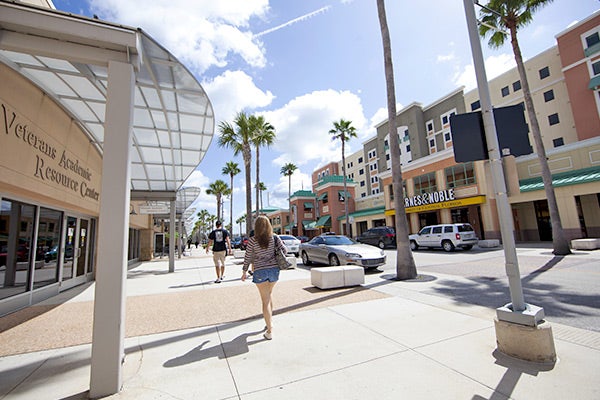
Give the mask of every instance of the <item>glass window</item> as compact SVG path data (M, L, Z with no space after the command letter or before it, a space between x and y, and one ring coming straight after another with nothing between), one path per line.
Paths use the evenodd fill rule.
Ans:
M427 130L429 131L433 131L433 123L428 123L427 126Z
M600 43L600 37L598 32L596 32L591 35L586 37L586 43L588 48L591 47L596 44Z
M358 163L362 163L363 161L363 157L359 157L358 159Z
M60 238L62 218L62 212L56 211L41 207L40 212L37 242L37 246L36 259L33 283L34 289L58 282L58 254L60 246Z
M555 98L554 95L553 90L550 90L543 93L545 102L548 102L554 99Z
M547 66L539 70L539 75L540 79L544 79L550 76L550 74L549 67Z
M471 104L471 110L474 111L480 108L481 108L480 101L481 100L478 100L472 103Z
M475 184L476 182L474 171L474 166L472 161L467 163L459 164L445 169L446 180L448 188L452 188L469 185Z
M435 177L435 172L430 173L415 177L413 180L415 189L415 194L419 194L433 192L437 190L436 180Z
M33 242L35 207L27 204L5 199L1 201L0 212L0 226L2 229L0 233L0 299L6 298L12 296L28 291L28 285L30 273L31 250Z
M517 81L512 84L513 88L513 91L517 91L521 89L521 83L519 79L518 81Z
M508 86L506 86L501 89L502 98L503 97L505 97L509 95L509 90Z
M410 145L407 145L406 147L406 151L407 153L411 151L410 149Z
M363 175L364 173L364 169L361 168L359 171L359 175Z
M594 75L595 76L600 74L600 61L599 61L592 64L592 68Z
M559 123L559 117L557 113L553 114L548 116L549 125L555 125Z
M453 226L444 226L444 233L452 233L453 231Z
M448 132L447 131L444 135L445 137L445 141L451 141L451 134Z
M434 234L438 234L442 233L442 228L444 227L440 226L436 226L435 228L434 226L431 233Z
M560 138L553 139L553 146L555 147L559 147L564 145L564 140L561 136Z

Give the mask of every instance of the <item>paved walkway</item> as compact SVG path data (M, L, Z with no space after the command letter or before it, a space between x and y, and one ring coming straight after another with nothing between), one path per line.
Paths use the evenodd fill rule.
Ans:
M282 272L275 293L276 313L272 341L263 340L258 294L253 284L239 281L240 269L230 257L223 284L214 284L213 260L193 248L192 255L176 261L174 273L169 273L167 260L146 262L128 272L127 332L123 390L109 399L494 399L600 399L600 333L552 323L559 361L553 365L532 364L507 357L495 351L494 309L457 302L447 297L432 295L431 290L442 279L462 279L435 273L438 279L404 283L388 280L381 274L367 274L365 285L359 288L322 291L310 287L310 271L299 268ZM85 336L86 329L91 331L91 320L85 310L92 303L94 284L88 284L71 290L30 309L30 315L16 313L0 319L0 354L14 354L0 357L0 399L85 399L89 386L91 346Z

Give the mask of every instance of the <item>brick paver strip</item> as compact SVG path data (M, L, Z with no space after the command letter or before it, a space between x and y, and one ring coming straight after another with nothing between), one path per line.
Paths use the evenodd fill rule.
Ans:
M128 297L126 305L126 337L131 337L224 323L262 317L259 294L254 284L247 284L216 288L189 290L178 292L175 288L172 293ZM0 318L0 356L4 356L91 343L93 315L93 301L67 302L63 304L32 306ZM383 293L361 287L345 288L322 291L311 286L310 280L302 280L280 281L275 288L273 300L276 314L372 300L389 297Z

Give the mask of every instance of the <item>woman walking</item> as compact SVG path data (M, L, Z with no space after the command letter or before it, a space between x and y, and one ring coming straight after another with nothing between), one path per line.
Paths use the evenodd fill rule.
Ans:
M272 298L272 290L279 278L279 268L275 256L275 252L279 251L285 254L286 250L284 245L278 237L273 235L273 229L269 220L266 216L259 216L255 222L254 236L249 239L245 254L243 265L242 281L246 280L248 269L251 263L253 266L253 281L256 285L259 291L261 299L263 316L266 324L264 338L268 340L272 340L272 313L273 309Z

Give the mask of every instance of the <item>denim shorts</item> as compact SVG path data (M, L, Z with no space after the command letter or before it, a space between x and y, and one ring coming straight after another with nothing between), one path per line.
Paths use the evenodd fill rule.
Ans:
M259 269L253 272L253 283L262 283L267 281L272 282L278 282L280 270L279 267L273 267L267 268Z

